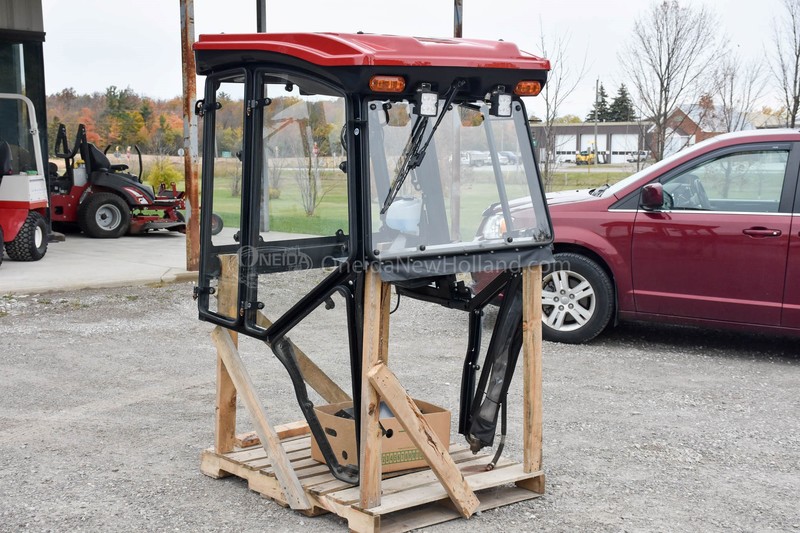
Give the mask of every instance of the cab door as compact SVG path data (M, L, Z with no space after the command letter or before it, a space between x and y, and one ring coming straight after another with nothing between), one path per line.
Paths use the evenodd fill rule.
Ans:
M641 313L776 326L780 324L792 219L791 209L797 176L798 150L789 143L777 145L770 143L729 147L704 155L660 179L665 191L665 208L656 212L638 210L632 238L632 274L636 310Z

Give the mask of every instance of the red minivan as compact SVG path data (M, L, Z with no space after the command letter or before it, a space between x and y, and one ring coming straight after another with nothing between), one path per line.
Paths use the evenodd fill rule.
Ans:
M800 132L795 130L761 130L727 134L696 144L613 185L589 190L551 193L547 195L554 231L555 264L545 269L543 280L543 338L570 343L588 342L617 320L638 320L796 335L800 334L800 190L797 183L800 164ZM487 209L476 238L497 238L503 215L493 206ZM511 215L517 227L533 215L528 202L516 201ZM490 273L473 273L476 285L481 286L494 276Z

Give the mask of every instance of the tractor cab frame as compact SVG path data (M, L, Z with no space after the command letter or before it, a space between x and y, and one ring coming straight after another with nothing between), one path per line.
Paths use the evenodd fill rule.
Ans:
M199 281L195 290L200 318L265 342L288 371L302 412L334 477L357 484L359 464L343 464L333 453L309 399L289 333L319 309L334 307L333 297L343 299L355 422L359 428L366 274L378 272L382 281L393 285L397 294L468 312L468 347L463 366L458 427L474 451L492 444L522 340L521 268L552 262L552 230L531 139L523 97L535 97L545 83L550 62L523 52L508 42L418 38L360 34L306 34L202 35L195 46L198 73L206 76L205 94L194 109L203 121L201 248ZM221 307L215 297L225 255L238 256L235 313ZM309 287L288 309L274 306L271 292L280 276L300 276ZM483 308L500 300L500 309L479 377ZM499 206L503 216L491 237L475 237L485 209ZM469 285L469 273L482 270L503 272L487 287L475 295ZM530 197L535 217L517 220L512 215L510 198ZM477 169L464 163L463 152L481 152L487 164ZM211 233L211 209L222 215L227 229L215 236ZM273 315L274 321L263 321L263 310Z

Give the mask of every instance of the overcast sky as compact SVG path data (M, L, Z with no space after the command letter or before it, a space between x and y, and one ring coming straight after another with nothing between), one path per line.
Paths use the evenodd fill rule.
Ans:
M179 0L139 0L132 2L101 0L43 0L45 43L46 86L49 94L71 86L80 93L102 92L107 86L130 87L139 93L156 98L171 98L181 93ZM615 95L620 82L626 82L624 69L618 64L617 55L627 40L635 19L649 4L645 0L561 1L505 0L464 0L464 37L513 41L526 51L537 53L540 40L540 19L547 38L563 34L571 39L567 60L577 66L586 58L586 74L575 93L562 107L560 114L572 113L583 117L592 108L595 80L599 77L610 97ZM271 32L302 31L363 32L450 38L453 31L453 2L449 0L349 0L345 1L305 0L281 1L267 0L267 30ZM681 0L688 4L704 4L718 13L721 30L746 59L763 57L772 35L772 22L779 9L779 0ZM195 34L255 32L256 0L195 0ZM765 97L764 104L780 107L776 96ZM528 110L542 115L535 98Z

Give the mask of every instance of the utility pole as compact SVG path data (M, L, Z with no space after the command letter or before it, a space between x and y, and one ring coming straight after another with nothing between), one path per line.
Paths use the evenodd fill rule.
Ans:
M199 271L199 219L198 154L198 135L197 118L194 112L194 103L196 99L196 70L195 59L192 48L194 41L194 17L193 0L180 0L183 101L184 168L185 186L185 195L188 213L186 220L186 269L190 271Z
M598 137L598 126L599 104L599 76L596 82L595 116L594 119L594 163L595 165L599 163L598 156L599 156Z
M454 38L462 38L463 16L463 0L454 0Z
M257 14L257 33L266 33L266 6L265 4L266 0L256 0L257 4L256 8Z
M452 176L450 200L451 228L451 238L456 240L460 239L460 187L461 183L460 168L461 163L460 150L461 143L460 134L460 116L457 110L454 114L455 129L452 168ZM454 0L454 27L453 34L454 38L461 38L463 26L463 0Z

